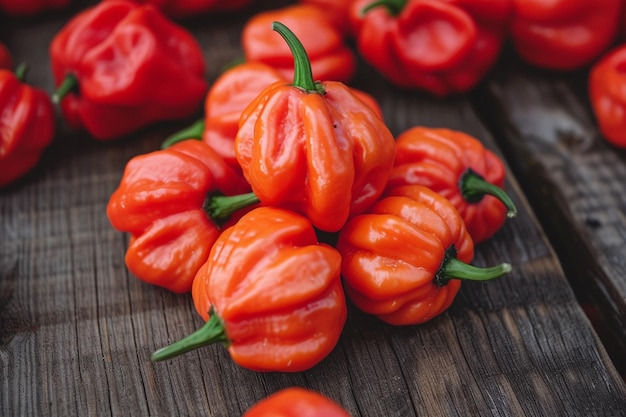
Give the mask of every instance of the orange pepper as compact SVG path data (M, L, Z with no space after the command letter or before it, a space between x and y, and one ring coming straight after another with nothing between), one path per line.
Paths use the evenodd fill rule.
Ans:
M260 401L246 411L242 417L350 417L349 413L336 403L320 393L299 387L290 387L277 392L266 398Z
M502 227L507 217L515 217L517 210L514 203L503 190L506 170L503 163L494 153L484 147L480 141L465 133L449 129L420 127L409 128L396 138L396 155L394 165L388 184L388 190L401 185L415 184L424 185L438 192L451 201L463 218L474 242L478 243L486 240Z
M271 30L271 22L276 21L282 22L292 30L307 50L313 74L314 80L331 80L347 82L353 77L356 69L356 58L353 52L345 43L342 35L333 25L322 10L315 6L303 4L297 4L278 9L266 11L256 14L245 24L241 36L241 42L246 60L263 62L277 69L285 79L292 79L294 74L293 58L288 47L277 34Z
M600 130L606 140L618 147L626 148L626 44L623 44L610 52L593 65L589 74L588 86L591 105Z
M403 325L423 323L444 312L452 303L460 288L460 279L485 280L496 278L509 271L511 265L505 264L489 268L478 268L468 264L473 258L474 246L462 219L454 207L447 199L430 189L419 185L409 185L394 189L365 213L352 218L340 232L337 247L342 257L342 275L344 279L346 293L358 308L377 317L390 324Z
M212 343L221 342L226 345L232 359L241 366L256 371L298 372L311 368L327 356L335 348L347 318L347 308L340 278L341 259L339 253L330 246L319 243L311 223L302 216L287 210L268 207L261 207L248 212L235 224L223 232L214 244L207 262L202 266L194 280L192 295L196 310L208 322L195 333L154 353L151 359L160 361Z
M303 46L291 31L281 23L275 22L274 27L285 39L293 51L295 66L293 83L277 82L266 88L242 113L239 129L235 142L236 156L246 178L260 201L267 205L284 207L305 214L318 229L330 232L338 231L350 216L366 210L382 194L392 166L395 149L394 138L382 119L345 84L333 81L314 82L306 52Z
M300 0L301 3L315 6L322 10L327 17L339 32L345 36L351 34L349 15L350 6L354 0L344 0L340 1L334 0Z
M134 157L127 164L119 186L110 197L107 208L108 218L115 229L130 233L130 241L125 258L128 269L138 278L146 282L166 288L177 293L190 292L195 274L208 256L210 248L222 229L215 221L218 216L211 214L205 204L211 202L209 193L218 191L228 195L239 194L249 189L244 179L229 167L210 147L200 141L191 140L178 143L169 148Z

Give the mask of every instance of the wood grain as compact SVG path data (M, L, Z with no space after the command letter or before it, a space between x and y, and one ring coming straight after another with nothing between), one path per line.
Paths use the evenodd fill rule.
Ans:
M575 297L554 250L514 176L509 174L507 186L521 212L490 240L477 247L475 265L489 265L506 261L514 265L514 272L494 282L464 285L450 311L422 326L393 327L382 323L350 307L348 322L337 348L321 363L309 371L291 374L253 372L234 365L223 346L211 346L162 363L151 363L151 352L194 331L203 323L195 313L189 295L175 295L137 280L124 268L125 236L111 228L104 212L109 196L118 184L124 166L130 157L156 149L164 137L190 120L152 126L117 142L99 143L80 132L72 132L60 122L59 134L37 168L22 180L0 191L0 416L238 416L259 399L282 388L297 385L317 390L341 404L354 416L621 416L626 408L626 388ZM501 152L467 96L438 101L425 94L395 89L363 63L353 85L378 97L391 130L396 134L414 125L447 126L474 134L497 153ZM3 23L6 42L19 60L32 62L31 82L53 91L45 45L70 16L69 11L34 20ZM220 69L239 55L238 34L248 15L238 15L225 19L200 19L185 23L202 43L210 68L207 77L214 80ZM566 210L577 194L567 192L559 209ZM604 195L611 187L593 190L601 199L624 198ZM548 123L539 111L532 123ZM543 147L527 149L528 154L545 151ZM559 103L555 110L571 103ZM616 228L620 219L611 219Z

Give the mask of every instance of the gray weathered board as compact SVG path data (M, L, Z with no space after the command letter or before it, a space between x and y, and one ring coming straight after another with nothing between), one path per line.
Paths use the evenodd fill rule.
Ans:
M329 357L309 371L290 374L252 372L233 364L222 345L211 346L162 363L151 363L151 352L190 333L202 324L188 295L176 295L141 282L127 272L123 260L127 237L111 228L104 211L109 197L119 182L125 164L132 156L156 149L165 136L192 121L157 124L117 142L102 143L66 128L61 121L55 141L35 170L0 194L0 416L240 416L250 405L281 388L296 385L319 391L345 407L354 416L626 416L626 386L574 295L571 283L583 281L605 316L623 336L626 221L624 217L625 153L607 146L598 138L583 93L578 95L570 80L523 68L500 66L474 95L437 100L425 94L395 89L363 63L353 83L378 98L394 135L414 125L441 126L462 130L479 137L489 148L506 157L511 169L506 186L521 211L494 238L476 247L475 265L489 265L506 261L514 266L513 272L499 280L481 284L464 284L453 306L445 314L422 326L392 327L351 308L342 339ZM2 20L0 34L17 60L30 62L29 82L52 92L53 87L47 50L51 38L76 10L69 10L29 20ZM253 10L243 14L183 22L202 43L208 65L207 79L214 80L221 68L241 56L238 32Z

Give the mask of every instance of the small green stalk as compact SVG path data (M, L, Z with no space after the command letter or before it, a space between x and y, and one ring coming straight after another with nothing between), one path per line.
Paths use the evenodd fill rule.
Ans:
M457 249L452 245L446 252L441 265L435 275L434 283L439 286L446 286L451 279L455 279L475 281L486 281L498 278L512 270L511 264L503 263L496 266L483 268L474 266L463 262L457 259Z
M74 92L78 92L78 79L74 74L68 73L62 82L52 96L52 100L54 103L58 103L68 94Z
M385 7L391 16L396 16L400 14L404 8L408 0L378 0L371 3L362 9L360 13L364 15L371 10L378 7Z
M511 198L499 187L484 180L484 178L471 169L467 169L461 177L459 181L459 187L464 198L470 203L475 203L481 200L486 195L490 195L495 197L503 203L507 209L507 217L512 218L516 216L517 212L517 208Z
M176 143L189 139L201 140L202 139L205 126L205 122L202 118L186 128L179 131L171 135L163 141L161 145L161 149L165 149L168 148Z
M163 361L199 348L220 342L228 346L230 342L226 334L223 322L212 306L209 312L210 318L200 329L188 336L166 347L160 349L154 352L151 357L152 361Z
M215 195L208 195L203 206L204 210L215 223L221 224L230 218L232 214L239 210L250 206L260 202L258 198L253 192L233 196Z
M324 89L321 83L316 83L313 78L310 60L304 47L301 42L289 28L280 22L272 22L272 30L278 32L288 45L294 58L294 76L292 85L303 90L308 93L313 93L324 94Z
M28 65L26 63L22 63L15 69L14 73L16 77L20 82L25 83L26 81L26 76L29 69Z

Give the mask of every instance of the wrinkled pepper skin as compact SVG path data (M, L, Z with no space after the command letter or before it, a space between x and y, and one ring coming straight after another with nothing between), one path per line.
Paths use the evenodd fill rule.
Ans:
M20 74L20 70L16 73L9 70L0 69L0 187L6 186L24 175L32 169L40 159L43 152L50 144L54 137L56 125L54 107L47 93L42 90L30 86L23 81L24 74Z
M194 281L192 295L196 310L208 322L202 330L219 327L223 337L204 339L204 344L224 342L233 360L242 367L256 371L298 372L312 368L332 351L338 341L347 317L347 308L340 278L341 257L333 247L318 242L314 228L306 218L291 211L270 207L259 207L247 213L221 234L213 246L209 258L199 271ZM154 353L153 360L163 360L201 346L200 342L188 347L183 340Z
M507 31L512 11L510 0L467 1L459 0L384 0L378 2L374 0L357 0L352 3L350 17L358 51L363 58L393 84L400 87L423 90L440 97L469 91L478 84L492 67L500 53ZM377 5L368 9L373 4Z
M62 9L70 4L72 0L0 0L0 12L13 16L23 17L28 16L33 16L45 12Z
M608 53L592 66L589 76L588 83L589 95L593 111L599 128L604 138L612 144L621 148L626 148L626 44L617 47Z
M432 128L417 126L404 131L396 139L396 153L394 167L389 179L388 189L411 184L422 185L432 189L450 200L462 216L474 243L482 242L493 236L503 225L507 217L513 217L517 210L503 190L506 171L503 163L494 153L487 149L475 138L463 132L442 128ZM475 190L470 181L475 181L489 190Z
M588 65L610 46L617 35L621 4L621 0L513 0L514 12L510 30L510 37L517 52L524 60L538 67L557 70L572 70Z
M320 393L310 390L298 387L289 387L275 393L263 399L254 405L245 412L242 417L350 417L349 413L336 403Z
M350 216L364 211L382 195L393 164L395 149L394 138L383 120L346 85L335 81L313 82L305 50L294 36L296 70L293 83L277 82L266 88L242 113L238 133L235 140L235 154L245 176L259 200L266 205L287 208L306 215L318 229L328 232L338 231Z
M10 52L6 46L2 43L0 43L0 69L13 70L13 63L12 56Z
M227 195L239 194L249 189L242 177L231 169L213 150L201 141L190 140L178 143L167 149L152 152L134 157L127 164L118 187L111 196L107 206L107 215L114 229L130 233L130 242L125 258L126 266L137 278L177 293L189 292L195 275L208 256L211 247L222 230L202 208L209 193L217 191Z
M497 278L511 270L511 266L505 263L490 268L480 268L469 265L474 253L474 244L459 213L447 199L429 188L418 185L410 185L395 188L365 213L352 218L340 232L336 248L342 255L342 272L346 293L358 308L392 325L410 325L424 323L446 311L452 303L460 288L460 279L483 281Z
M346 83L351 80L356 70L356 58L353 52L346 44L342 35L332 24L323 10L311 5L297 4L278 9L265 11L255 15L245 24L241 36L242 46L246 60L262 62L273 67L281 73L285 79L293 79L293 57L288 47L278 34L272 32L271 25L273 21L279 21L289 27L302 43L307 51L315 80L332 80Z
M184 118L194 113L201 105L207 91L207 83L204 78L205 66L201 47L187 30L173 23L152 5L140 5L121 0L110 0L98 4L78 14L55 35L50 47L52 69L58 90L53 97L60 101L64 117L73 127L86 129L95 139L109 140L118 138L154 122Z

